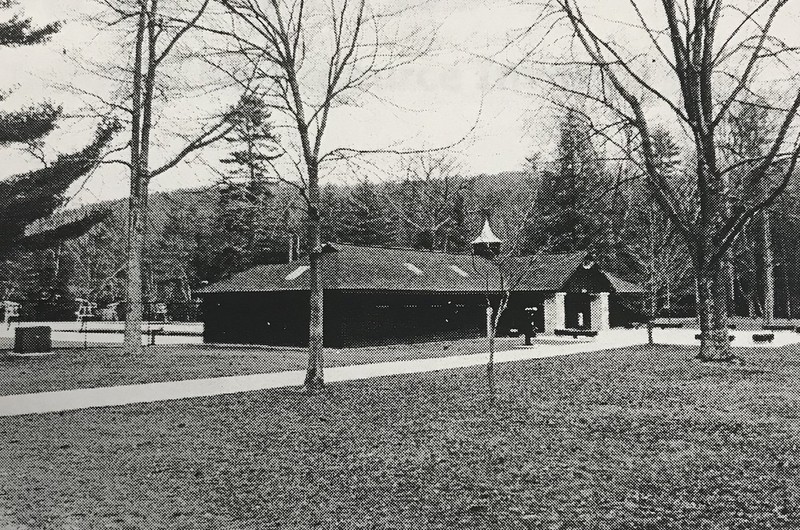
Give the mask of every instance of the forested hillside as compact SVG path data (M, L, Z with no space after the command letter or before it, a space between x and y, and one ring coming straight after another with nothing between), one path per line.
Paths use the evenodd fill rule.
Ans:
M691 313L695 295L690 264L680 238L655 205L646 184L627 163L603 160L577 115L568 115L562 124L558 151L547 164L533 160L525 171L463 177L446 157L423 156L411 162L405 177L384 181L364 180L322 188L323 240L369 245L406 247L460 253L469 251L469 242L478 233L485 211L490 212L493 229L506 241L505 251L518 254L580 250L594 253L605 268L648 286L652 294L644 311L659 315ZM215 187L151 195L145 266L145 296L148 301L191 301L193 289L259 263L288 261L291 249L305 249L304 198L293 185L274 180L232 178ZM77 296L103 304L123 300L126 200L91 206L110 209L110 215L87 234L47 250L18 255L1 266L0 286L3 299L34 300L74 300ZM794 315L799 301L796 274L800 246L795 235L800 228L800 189L795 182L769 213L772 229L765 240L763 223L750 222L731 254L730 292L738 314L760 316L763 310L766 269L762 259L765 242L771 239L777 316ZM680 180L683 163L679 148L663 130L653 137L666 172ZM67 219L88 213L74 210L60 214ZM64 221L57 216L50 223Z

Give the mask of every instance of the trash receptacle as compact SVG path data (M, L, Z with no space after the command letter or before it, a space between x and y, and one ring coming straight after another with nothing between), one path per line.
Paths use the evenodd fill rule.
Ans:
M31 327L19 327L15 329L15 337L14 352L23 354L30 353L46 353L52 350L51 327L47 326L33 326Z

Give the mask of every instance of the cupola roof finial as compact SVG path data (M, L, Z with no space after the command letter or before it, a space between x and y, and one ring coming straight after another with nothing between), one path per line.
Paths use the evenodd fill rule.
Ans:
M489 217L489 210L484 210L484 223L482 231L476 239L472 241L471 245L473 250L473 254L484 257L488 259L494 259L498 256L502 242L494 233L491 228Z
M484 223L483 228L481 232L477 238L472 242L473 245L478 244L493 244L502 243L502 240L497 237L492 230L490 224L490 218L488 210L484 210Z

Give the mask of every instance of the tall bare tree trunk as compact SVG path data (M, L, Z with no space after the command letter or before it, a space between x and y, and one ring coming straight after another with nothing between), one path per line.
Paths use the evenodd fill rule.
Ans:
M700 321L701 343L698 358L705 361L730 361L733 357L729 340L728 319L726 306L727 296L727 286L724 280L724 272L720 266L700 270L697 278L699 305L698 310Z
M753 293L755 293L751 296L750 309L750 315L754 318L758 316L760 311L760 304L758 300L756 300L757 296L754 290Z
M655 206L651 202L648 218L649 257L648 270L648 289L649 293L648 308L649 315L647 326L648 340L648 344L654 344L653 331L653 327L657 309L656 263L655 226Z
M132 106L131 175L128 220L126 296L127 300L124 343L125 352L131 354L141 352L142 321L144 312L142 268L147 228L148 200L150 173L149 155L152 124L152 107L155 87L156 47L159 29L157 20L158 0L150 0L140 4L139 19L135 43Z
M141 352L141 336L143 311L142 274L141 269L144 245L147 182L142 170L142 160L141 143L142 133L141 120L142 116L143 54L147 17L146 6L141 4L135 43L132 100L132 124L130 178L130 188L127 229L126 264L126 311L124 341L124 350L126 354L135 354Z
M720 299L717 304L724 303L726 317L731 316L735 316L735 303L736 295L734 282L735 276L733 253L733 246L731 246L721 259L721 273L720 282L722 282L721 288L724 288L724 301ZM720 177L722 197L717 197L717 201L721 201L725 219L729 218L731 213L731 202L727 197L731 194L729 178L727 174ZM718 291L718 296L723 296L722 291ZM726 335L727 333L727 317L726 319ZM716 191L714 187L711 188Z
M774 260L773 256L771 226L769 214L769 210L766 209L761 212L762 220L763 252L764 295L763 320L764 325L772 325L774 321L775 291L774 284Z
M128 14L137 18L137 29L133 40L134 59L131 71L131 103L129 111L131 115L130 168L130 189L127 232L126 265L126 308L124 348L127 353L141 352L142 321L144 316L143 265L147 227L149 182L156 176L174 167L189 154L222 138L230 130L226 115L217 125L206 130L166 163L151 170L149 157L151 135L153 127L153 105L156 94L157 69L188 30L193 29L211 1L203 0L191 20L175 26L159 13L159 0L139 0L130 5L137 5L138 12ZM159 50L159 38L166 39L166 44Z
M731 350L727 302L728 302L728 290L727 275L721 270L717 270L715 280L712 282L713 294L715 301L711 317L711 333L713 352L712 360L726 361L732 359L733 355Z
M324 319L324 290L322 270L321 214L319 210L320 196L318 180L318 167L313 163L308 163L308 187L310 204L308 218L309 222L308 231L309 236L310 284L309 358L304 385L307 390L321 389L324 385Z
M730 207L727 196L728 183L725 178L711 173L705 161L700 160L697 166L701 208L701 229L698 244L699 252L694 262L701 264L697 269L699 273L698 279L700 306L704 315L701 319L701 343L698 358L708 361L730 361L733 356L730 348L728 322L729 280L729 251L715 260L711 258L717 248L716 233L717 227L723 224L728 215ZM705 319L706 330L702 330Z
M127 271L126 295L127 299L124 344L125 353L134 354L141 351L142 324L144 313L143 290L143 275L142 266L145 244L148 184L146 179L132 179L131 186L131 194L129 199L127 257Z
M728 316L736 316L736 301L735 278L735 267L733 259L732 251L728 251L723 261L723 281L725 285L726 301L726 309Z

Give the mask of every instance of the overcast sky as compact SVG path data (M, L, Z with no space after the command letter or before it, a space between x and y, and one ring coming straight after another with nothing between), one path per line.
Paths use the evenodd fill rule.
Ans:
M521 169L530 153L540 150L541 133L527 130L542 102L518 92L530 88L523 79L508 80L497 86L503 70L479 57L494 50L521 23L519 14L534 10L530 7L470 0L433 1L414 12L414 19L404 23L421 24L420 17L427 18L431 26L439 26L433 53L383 79L373 90L377 97L364 96L355 108L344 108L334 113L326 138L330 147L340 146L413 149L459 144L451 151L465 174ZM2 106L9 109L45 98L64 105L67 116L48 142L53 152L79 147L92 131L92 122L75 118L85 112L89 96L78 97L69 85L108 96L113 84L87 73L79 64L120 60L117 48L108 44L108 34L96 35L91 23L81 19L96 8L90 0L24 0L25 13L39 23L60 19L65 24L62 32L47 45L1 51L0 56L5 73L2 88L14 88L14 94ZM195 127L230 102L231 93L208 98L196 97L174 98L169 106L182 109L177 117L165 114L158 135L168 145L167 130ZM212 148L153 183L154 190L207 185L217 177L205 164L215 165L222 154ZM76 200L81 202L125 196L127 187L123 165L100 168L82 188ZM373 159L345 168L335 168L333 178L354 171L371 178L389 178L402 163L395 158L377 162ZM35 162L20 151L7 150L1 176L16 173Z
M504 76L504 69L486 60L535 20L541 9L538 2L463 0L430 0L392 22L399 27L438 27L434 48L429 55L399 70L373 87L372 93L333 113L325 147L422 149L457 143L451 152L465 175L523 169L527 157L540 153L546 159L554 153L556 114L541 88L520 76ZM61 33L47 45L0 51L3 79L0 88L14 92L1 106L10 108L45 99L63 103L67 116L48 141L51 154L79 147L90 136L94 122L80 117L87 113L87 104L100 102L78 92L83 89L113 100L115 83L101 79L106 65L127 62L119 34L107 31L100 32L86 17L98 9L94 0L22 0L26 14L41 23L59 19L65 24ZM199 82L193 87L176 86L167 105L160 108L155 157L165 156L180 143L174 134L196 130L211 116L235 101L237 95L231 91L213 91ZM224 154L220 149L208 149L153 182L152 190L209 185L218 177L212 170ZM88 181L76 186L74 204L126 196L127 190L126 167L111 164L98 170ZM328 168L331 180L350 176L387 179L399 173L401 162L395 158L371 159L345 167ZM630 5L627 0L609 0L595 13L596 21L624 42L626 27L607 21L609 14ZM0 178L21 171L35 162L19 150L6 150ZM213 79L213 74L196 62L185 65L179 72L200 80ZM551 35L551 45L540 50L541 57L556 56L567 43ZM779 34L794 36L797 18L790 16L779 21ZM640 2L644 9L654 9L659 0ZM514 60L514 49L497 57L502 60Z

